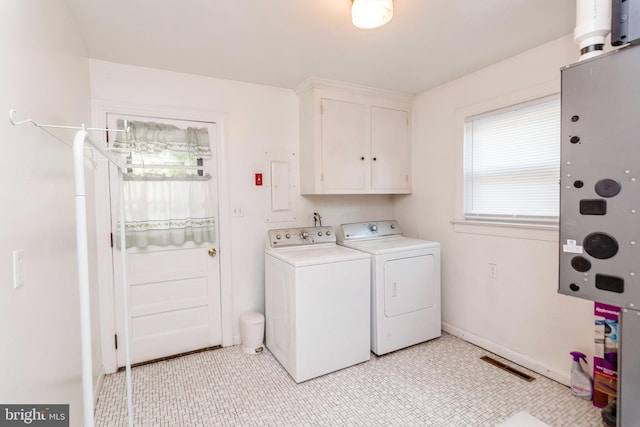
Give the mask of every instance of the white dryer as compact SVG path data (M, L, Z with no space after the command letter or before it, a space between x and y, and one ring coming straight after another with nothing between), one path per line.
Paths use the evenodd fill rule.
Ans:
M365 253L337 245L332 226L269 230L265 253L265 290L266 346L297 383L369 360L370 352L370 256Z
M426 341L441 336L441 307L440 244L436 242L404 237L397 220L344 224L339 227L338 244L367 253L372 256L371 273L372 307L371 349L375 354L380 355Z

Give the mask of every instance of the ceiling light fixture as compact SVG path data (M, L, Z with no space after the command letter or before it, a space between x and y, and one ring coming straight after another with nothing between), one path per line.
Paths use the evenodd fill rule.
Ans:
M361 29L373 29L384 25L390 21L393 16L393 0L352 0L352 21L354 26Z

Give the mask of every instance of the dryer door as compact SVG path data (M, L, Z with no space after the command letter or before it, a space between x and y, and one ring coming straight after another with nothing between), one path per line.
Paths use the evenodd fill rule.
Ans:
M434 305L436 292L434 278L437 273L437 258L432 254L389 260L384 263L384 308L386 317L393 317L428 308Z

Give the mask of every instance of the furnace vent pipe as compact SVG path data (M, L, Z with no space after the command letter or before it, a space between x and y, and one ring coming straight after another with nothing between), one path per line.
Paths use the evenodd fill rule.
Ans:
M611 0L576 0L576 26L574 30L574 40L579 45L580 51L580 60L591 58L600 55L603 51L606 36L610 33L611 25Z

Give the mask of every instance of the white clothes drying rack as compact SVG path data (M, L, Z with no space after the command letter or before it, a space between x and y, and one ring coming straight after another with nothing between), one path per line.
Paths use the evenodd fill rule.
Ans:
M94 427L94 407L91 338L91 324L87 224L86 194L84 170L84 148L86 141L118 168L119 184L122 188L123 174L127 166L111 153L105 145L87 131L109 131L108 129L94 128L86 128L84 124L80 126L71 126L40 124L30 119L15 121L16 110L10 110L9 119L12 125L16 126L28 123L40 128L76 129L73 146L75 194L77 248L81 328L82 374L84 427ZM133 427L133 415L130 350L129 345L129 326L126 257L126 239L124 227L124 207L123 192L120 190L120 233L122 272L123 300L124 312L124 347L125 351L128 422L129 427ZM129 132L128 126L125 121L125 130L109 130L117 132Z

